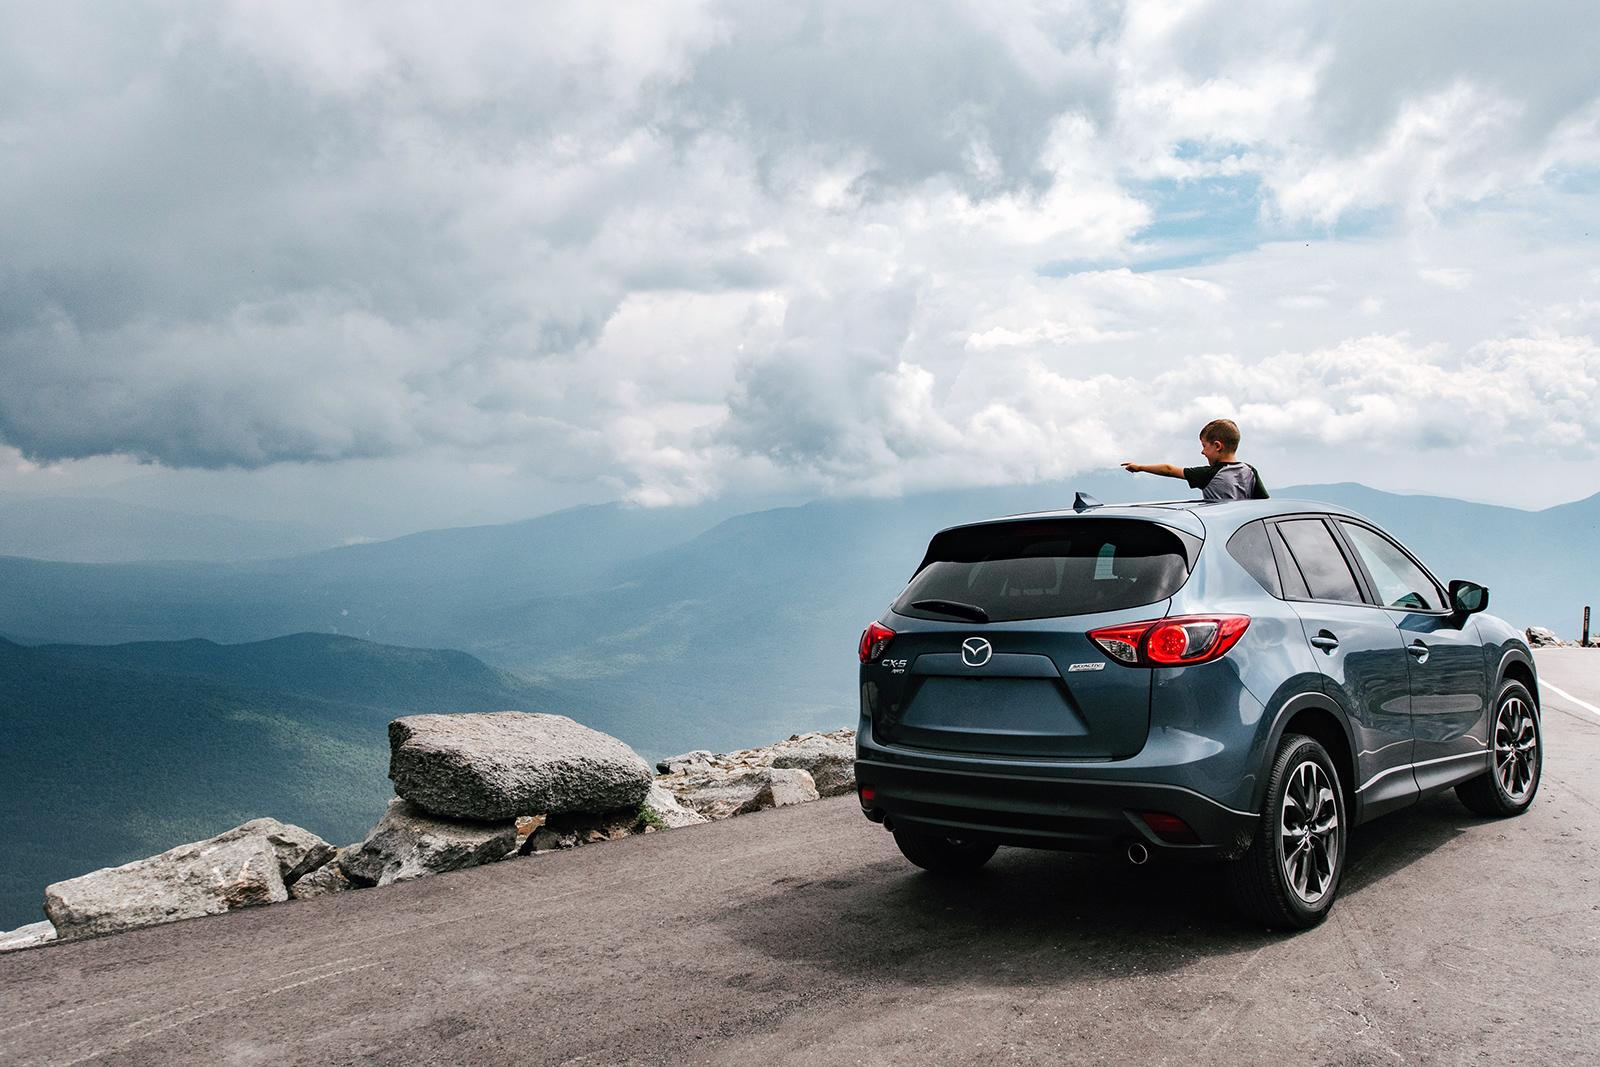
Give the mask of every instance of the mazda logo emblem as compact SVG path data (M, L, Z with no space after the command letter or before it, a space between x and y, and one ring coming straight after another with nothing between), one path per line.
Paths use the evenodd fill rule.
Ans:
M970 637L963 642L961 651L964 664L971 667L982 667L989 661L993 653L991 643L985 639L977 637Z

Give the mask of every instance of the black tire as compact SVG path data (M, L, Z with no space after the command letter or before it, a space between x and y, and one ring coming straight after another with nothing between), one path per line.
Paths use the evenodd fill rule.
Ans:
M1495 712L1491 722L1491 767L1482 774L1456 786L1456 794L1463 804L1475 813L1490 817L1508 817L1520 815L1530 806L1537 792L1542 772L1542 735L1537 707L1530 692L1520 682L1510 681L1502 687L1494 705Z
M1268 779L1264 808L1249 851L1228 865L1228 877L1237 906L1246 917L1274 928L1303 929L1320 924L1332 907L1343 872L1347 845L1348 823L1338 771L1323 747L1311 737L1289 734L1282 739Z
M896 827L893 832L895 842L906 858L917 866L934 873L951 874L974 871L983 866L997 851L997 843L980 839L961 839L917 833Z

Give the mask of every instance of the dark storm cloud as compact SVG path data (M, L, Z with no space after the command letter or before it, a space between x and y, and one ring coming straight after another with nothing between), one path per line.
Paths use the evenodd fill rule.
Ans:
M836 154L864 153L868 161L868 183L900 187L943 175L969 178L969 156L974 140L984 143L999 163L998 185L1050 179L1037 165L1054 120L1065 110L1080 111L1106 123L1114 110L1114 83L1104 57L1096 55L1121 18L1115 5L1074 5L1035 25L1017 20L1012 26L1031 37L1022 53L1005 32L1007 15L948 0L913 5L790 2L730 7L732 28L725 41L707 51L677 96L694 116L725 116L739 121L757 146L779 158L799 146Z
M764 456L785 467L809 467L849 474L890 458L877 434L863 434L860 429L877 421L872 391L866 386L874 377L895 371L916 307L916 292L903 286L823 300L812 296L798 299L787 307L783 338L766 351L741 362L737 387L729 398L730 418L721 431L721 440L749 454Z

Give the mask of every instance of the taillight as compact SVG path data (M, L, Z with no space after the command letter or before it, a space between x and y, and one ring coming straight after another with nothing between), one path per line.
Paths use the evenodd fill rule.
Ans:
M1204 663L1225 655L1237 642L1249 625L1250 617L1241 615L1189 615L1102 628L1089 632L1087 636L1113 660L1129 666L1184 666Z
M864 631L859 644L859 655L861 662L865 663L876 659L883 655L892 639L896 636L895 632L875 621Z
M1249 616L1231 615L1185 616L1161 620L1150 632L1146 640L1146 654L1151 662L1163 665L1185 665L1210 661L1224 655L1242 636L1250 622Z
M1117 661L1130 665L1138 665L1140 658L1140 646L1146 633L1155 624L1151 622L1141 622L1135 624L1103 628L1089 632L1087 636L1107 654Z

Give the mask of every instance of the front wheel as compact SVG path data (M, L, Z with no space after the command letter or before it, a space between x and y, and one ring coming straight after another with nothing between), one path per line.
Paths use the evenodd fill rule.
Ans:
M1508 682L1502 689L1496 702L1492 731L1492 764L1484 773L1456 786L1457 797L1474 813L1491 817L1507 817L1519 815L1529 807L1537 791L1542 768L1542 748L1538 716L1531 693L1520 683Z
M995 842L978 839L961 839L917 833L896 827L893 832L895 842L905 857L917 866L932 872L948 874L967 872L981 868L998 850Z
M1326 917L1334 901L1343 870L1347 841L1347 818L1337 770L1324 748L1314 738L1289 734L1282 740L1268 780L1266 802L1249 852L1229 865L1228 876L1238 908L1248 917L1273 927L1300 929L1317 925Z

